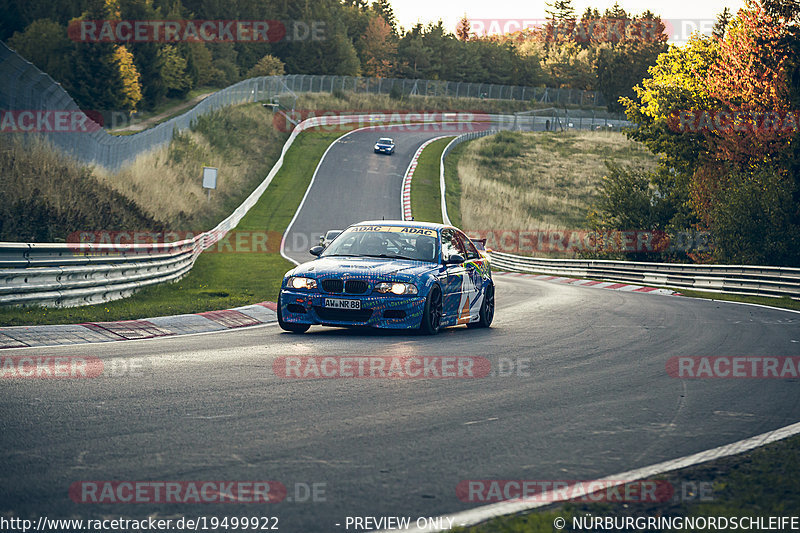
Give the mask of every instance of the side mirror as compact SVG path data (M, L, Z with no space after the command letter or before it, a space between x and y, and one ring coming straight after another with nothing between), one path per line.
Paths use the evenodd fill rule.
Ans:
M320 246L315 246L310 249L309 252L311 255L318 256L324 251L324 247Z
M445 264L462 264L465 260L461 255L457 254L452 254L446 261L445 259Z

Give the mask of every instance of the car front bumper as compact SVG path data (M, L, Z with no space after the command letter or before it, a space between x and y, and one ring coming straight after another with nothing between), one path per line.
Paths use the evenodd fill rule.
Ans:
M281 313L282 318L286 323L335 326L358 326L393 329L406 329L419 327L425 306L425 296L389 296L330 294L282 289L280 297ZM348 300L357 300L361 302L361 309L357 310L329 308L325 307L325 298Z

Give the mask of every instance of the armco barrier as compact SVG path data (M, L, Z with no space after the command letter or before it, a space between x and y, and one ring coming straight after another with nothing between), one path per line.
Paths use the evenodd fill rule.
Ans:
M54 146L87 164L96 164L111 170L117 170L140 155L169 143L172 139L175 131L183 131L195 123L200 116L230 105L274 99L295 102L297 92L333 92L338 90L357 93L388 94L395 88L405 95L424 95L546 102L559 106L569 104L594 106L602 105L601 93L568 89L555 89L445 81L368 78L321 75L288 75L251 78L211 94L187 112L148 129L132 135L115 136L98 127L86 132L56 132L20 133L20 135L43 137ZM80 112L78 106L64 89L45 73L0 42L0 110L15 111L61 111ZM579 127L620 122L595 117L595 111L572 110ZM553 108L548 116L537 117L543 124L547 121L554 125L568 122L565 111Z
M281 167L286 153L301 132L311 127L358 122L364 119L362 115L351 115L335 117L313 117L297 125L284 145L280 157L267 176L237 209L213 229L187 240L170 243L117 245L111 244L49 243L0 243L0 305L16 305L21 304L66 307L100 303L125 297L142 287L178 279L189 271L200 253L215 244L236 226L253 205L257 202Z
M440 180L441 202L442 219L445 224L452 224L449 218L447 210L446 199L445 168L445 159L455 146L463 142L496 133L500 130L493 129L480 132L472 132L460 135L453 139L444 149L440 158Z
M490 256L493 267L514 272L532 272L562 276L574 276L624 282L644 283L648 285L694 289L704 291L765 296L781 296L800 297L800 268L726 265L695 265L660 263L643 263L603 260L552 259L527 257L492 251Z
M32 304L48 306L75 306L99 303L126 297L142 287L178 279L189 271L200 253L216 243L238 224L241 219L258 200L282 166L285 154L299 133L310 127L364 122L364 115L329 116L310 118L297 125L284 145L280 157L267 176L239 207L216 227L189 240L171 243L118 245L108 244L44 243L0 243L0 305ZM541 129L541 117L519 117L512 115L486 115L481 118L491 123L481 125L479 129L495 131L503 129Z
M788 296L800 299L800 268L756 266L696 265L661 263L645 263L603 260L583 260L536 258L491 251L490 256L493 267L514 272L532 272L562 276L573 276L602 279L611 281L643 283L656 286L690 288L705 291L764 296ZM442 219L447 224L451 224L447 211L445 180L445 158L458 143L498 132L494 130L465 133L453 139L444 149L440 161L440 183ZM510 123L508 116L503 123L509 129L520 129L520 122Z

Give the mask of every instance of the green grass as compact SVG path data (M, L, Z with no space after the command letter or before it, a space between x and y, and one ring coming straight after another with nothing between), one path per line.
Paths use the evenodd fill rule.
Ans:
M455 146L450 152L445 159L445 176L446 202L448 215L453 225L460 228L462 226L461 209L461 185L457 170L460 159L462 155L471 141L466 141Z
M675 292L679 292L685 296L690 297L719 300L757 304L795 310L800 310L800 300L796 300L789 297L769 297L719 293L698 291L680 288L674 288Z
M7 307L0 308L0 325L30 325L122 320L222 309L276 299L283 274L294 266L276 253L219 253L205 252L199 256L195 265L187 276L176 282L147 288L128 298L102 304L75 308ZM282 232L287 227L307 188L317 164L328 145L345 132L320 132L311 130L301 134L287 153L282 167L258 202L241 221L237 229Z
M441 155L444 149L454 137L448 137L436 141L428 145L421 154L411 183L411 196L412 214L415 220L438 223L442 223L441 205L440 176L439 172Z
M724 458L668 473L657 477L671 484L676 495L668 502L583 504L579 502L554 505L531 513L498 518L470 528L455 528L453 532L486 533L551 533L555 530L552 522L559 516L565 519L568 527L563 531L571 531L571 517L576 516L652 516L693 517L751 517L792 516L800 506L800 485L796 482L800 474L800 437L796 436L743 454ZM684 489L691 489L701 483L711 491L703 493L702 502L699 491L694 496L686 490L687 497L683 498Z

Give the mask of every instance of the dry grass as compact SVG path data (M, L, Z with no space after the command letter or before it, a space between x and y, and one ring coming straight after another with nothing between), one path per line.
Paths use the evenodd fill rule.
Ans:
M363 94L343 93L336 91L332 93L300 93L295 105L296 109L328 109L360 111L392 111L397 110L420 111L454 111L463 110L476 112L497 113L510 113L544 107L552 107L551 103L545 104L533 103L529 101L494 100L474 98L462 98L423 96L409 96L398 99L382 94Z
M655 157L642 146L629 140L623 133L583 131L557 134L540 132L512 133L506 132L471 142L459 160L457 168L462 190L461 209L463 227L470 230L587 229L586 215L589 207L596 198L600 181L606 170L604 161L634 163L649 167L655 167Z
M0 135L0 226L0 241L52 242L65 240L71 231L101 228L111 230L131 229L160 230L163 226L159 220L149 216L129 198L107 185L99 183L92 171L41 140L31 140L27 143L7 135Z
M152 217L165 221L170 228L199 231L205 230L229 214L264 177L279 153L288 134L273 128L271 113L256 103L226 109L200 118L194 130L177 134L170 145L139 157L134 163L115 174L98 173L99 181L131 199ZM218 167L217 189L211 192L211 201L207 200L206 190L202 188L202 166Z

